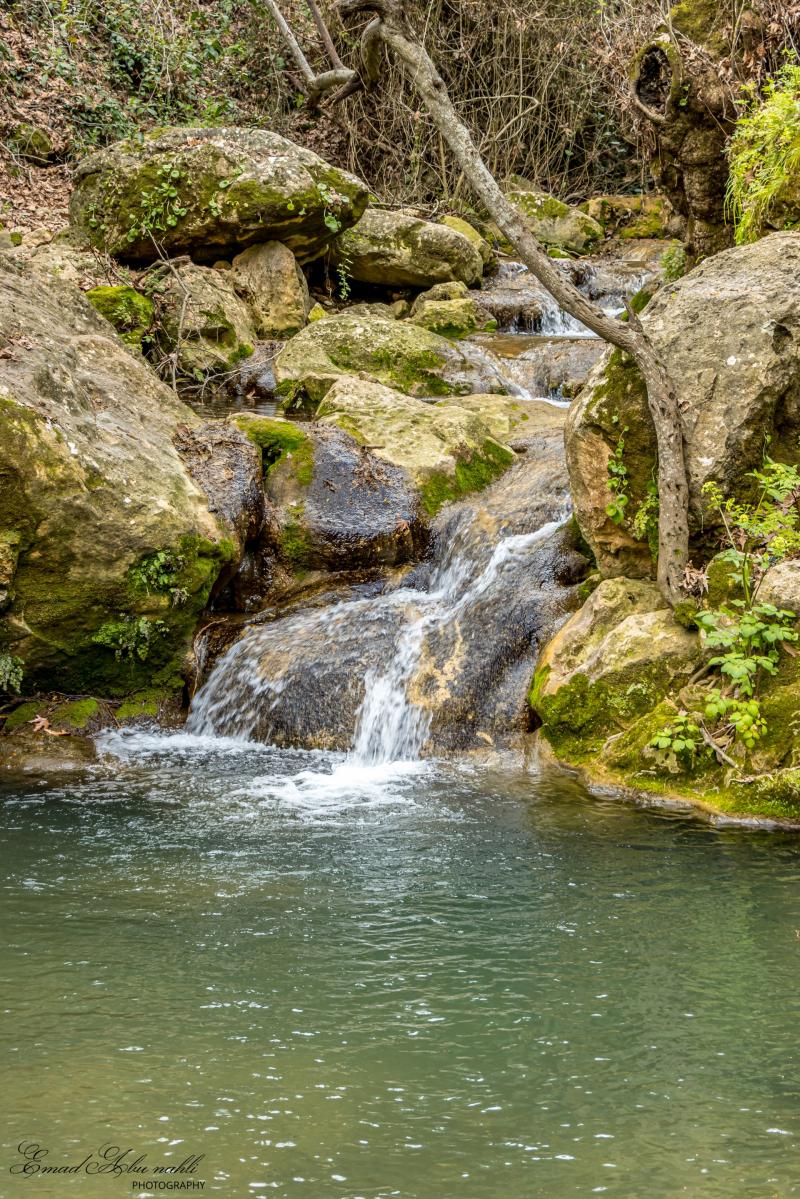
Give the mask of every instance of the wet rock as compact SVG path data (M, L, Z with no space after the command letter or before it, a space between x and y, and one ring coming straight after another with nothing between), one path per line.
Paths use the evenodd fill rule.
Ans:
M175 354L178 375L201 381L205 376L229 371L253 352L256 335L250 311L235 290L231 272L223 272L184 260L167 267L158 267L147 275L146 286L155 300L159 322L159 338L165 352Z
M235 257L231 265L233 286L247 305L258 337L282 339L288 338L304 327L311 307L307 282L292 253L284 244L273 241L250 247Z
M12 733L0 736L0 770L5 773L44 777L85 771L97 760L97 754L91 738L73 734L61 736L34 731L29 725L21 725Z
M503 375L529 396L571 398L578 394L593 367L605 353L605 345L599 339L554 337L522 338L518 336L498 335L485 338L481 341L501 362Z
M406 322L343 314L318 321L308 326L291 340L275 361L275 373L279 391L287 406L317 405L335 382L344 376L364 375L409 395L428 396L505 390L496 369L474 345L455 346L450 340Z
M794 457L800 428L800 398L796 384L800 367L800 300L795 283L800 266L800 233L779 233L710 258L678 282L664 287L642 313L642 323L663 355L680 401L690 488L690 516L696 537L715 528L719 518L710 511L701 491L706 481L715 480L726 495L747 496L747 472L761 465L765 441L771 438L771 454ZM642 504L647 501L655 470L655 438L642 379L637 369L619 350L607 353L591 374L569 416L566 433L567 456L577 518L604 574L647 575L652 567L648 543L635 538L633 522ZM608 463L622 435L624 439L623 460L628 473L625 492L630 496L623 524L615 524L605 511L612 496L608 489Z
M483 260L479 247L467 235L445 225L423 220L409 213L369 207L357 224L339 237L333 247L334 256L351 278L360 282L389 287L429 287L436 283L459 280L469 285L479 281L483 271Z
M329 224L332 213L340 229L357 222L367 204L367 189L359 179L328 164L317 155L266 129L178 127L156 129L141 140L123 140L87 156L77 167L70 211L72 222L93 244L127 261L153 261L157 256L149 228L165 251L172 256L188 253L197 260L209 263L258 243L272 240L284 243L302 263L320 255L335 235ZM154 203L146 199L166 183L174 189L176 195Z
M235 555L230 527L209 512L205 497L191 479L171 441L177 424L197 425L195 416L117 336L80 292L10 255L0 255L0 524L0 540L6 545L6 608L0 620L0 645L24 661L26 687L45 686L75 693L116 694L149 684L155 678L180 683L179 669L196 620L222 567Z
M192 479L206 495L210 512L218 515L235 532L240 556L247 544L257 539L261 532L265 518L265 503L262 485L262 468L261 455L248 437L239 428L224 421L211 421L193 428L179 424L174 439L175 445Z
M423 508L431 515L445 503L485 486L505 470L514 460L513 452L493 438L490 425L474 413L455 404L430 405L368 380L349 378L340 380L330 389L318 410L318 419L324 423L339 426L384 460L403 469L419 490Z
M264 433L264 422L252 416L241 424L254 436L265 442L265 490L275 510L278 527L278 552L295 574L312 570L353 570L373 565L395 566L408 560L426 544L419 496L404 471L369 451L339 428L316 424L292 425L284 432L279 421L270 422L271 432ZM297 438L288 449L286 434ZM271 435L274 439L271 449L266 445Z

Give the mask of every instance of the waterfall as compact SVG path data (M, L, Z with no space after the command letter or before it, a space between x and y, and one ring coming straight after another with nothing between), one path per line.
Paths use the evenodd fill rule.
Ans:
M349 645L355 640L368 647L390 628L394 631L381 658L366 662L360 678L361 698L353 724L348 760L366 765L419 759L430 731L432 710L414 694L430 644L477 620L479 624L521 585L539 548L557 532L569 510L563 494L550 497L549 507L554 516L534 531L501 536L494 546L488 541L478 515L468 508L418 588L405 586L370 599L356 599L291 615L272 623L252 625L216 664L194 700L187 724L189 733L271 741L275 729L270 716L308 687L308 647ZM341 694L352 680L344 651L340 674ZM268 652L270 668L265 669L262 660ZM284 644L295 652L276 649Z

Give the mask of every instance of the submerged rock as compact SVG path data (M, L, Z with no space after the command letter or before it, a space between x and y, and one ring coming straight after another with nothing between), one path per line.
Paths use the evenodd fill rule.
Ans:
M140 140L123 140L93 153L78 164L70 207L71 221L93 244L127 261L154 261L157 256L153 239L171 256L187 253L199 261L210 262L257 243L273 240L283 242L303 262L318 257L339 231L358 221L367 203L367 190L361 180L329 164L312 152L270 131L252 128L177 127L157 129Z
M320 421L341 427L384 460L402 468L419 488L423 508L431 515L445 503L484 487L507 468L514 460L514 452L493 438L490 425L473 412L454 404L430 405L369 380L351 378L341 380L333 385L320 405L317 416Z
M345 314L313 322L293 338L275 360L275 374L279 391L287 405L318 404L340 377L362 374L408 395L428 396L505 390L495 368L481 354L477 346L455 346L452 341L406 322Z
M73 693L120 694L151 683L180 684L180 667L197 618L222 568L236 553L229 524L209 512L205 496L190 477L171 439L179 422L194 427L198 420L155 375L139 355L128 350L80 292L6 256L0 257L0 541L5 547L6 605L0 621L0 650L23 659L25 687L56 688Z
M360 282L385 286L429 287L437 283L459 280L468 285L474 284L482 277L484 261L479 246L462 231L421 219L409 213L370 207L354 227L342 234L333 245L334 258L351 278Z
M761 464L766 441L773 456L795 458L800 425L797 379L800 368L800 297L796 283L800 265L800 233L774 234L750 246L735 248L708 259L681 280L662 289L642 313L642 323L663 355L680 402L690 489L690 516L695 531L714 529L719 518L709 510L701 490L707 481L717 481L725 494L745 497L751 483L746 473ZM647 540L636 540L633 521L650 494L656 466L655 437L642 378L631 360L617 349L608 352L592 373L570 413L566 433L567 456L577 519L603 573L645 575L652 569ZM605 510L610 500L608 464L622 442L628 500L623 524L616 524Z

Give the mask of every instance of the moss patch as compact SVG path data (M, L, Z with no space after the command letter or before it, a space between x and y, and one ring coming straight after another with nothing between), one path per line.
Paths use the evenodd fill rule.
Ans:
M154 323L154 306L152 300L128 286L99 286L88 291L85 295L95 308L117 331L125 343L141 351L142 339Z
M280 420L248 414L238 414L231 419L260 450L262 455L262 467L265 475L280 465L291 465L296 480L300 486L309 486L313 480L314 458L313 442L297 425L285 420Z
M469 493L483 489L507 469L515 461L513 452L492 439L486 439L479 451L456 463L453 475L442 472L434 472L421 486L422 505L431 517L446 503L456 500Z

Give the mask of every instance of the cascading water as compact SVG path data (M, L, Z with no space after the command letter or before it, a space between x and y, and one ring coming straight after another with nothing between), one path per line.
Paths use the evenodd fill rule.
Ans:
M470 661L461 647L475 640L475 630L486 628L488 636L494 621L502 622L508 596L520 592L524 580L532 576L536 556L557 531L569 509L565 493L560 490L529 504L529 516L517 518L516 527L536 522L538 528L518 533L510 522L494 544L486 535L486 511L465 508L417 586L402 586L381 595L355 599L288 616L270 623L251 626L217 663L194 700L186 729L192 734L224 736L279 743L288 719L286 710L303 710L293 738L299 741L320 700L310 681L327 690L328 705L346 708L353 694L353 717L348 729L349 761L370 766L419 758L428 740L436 705L421 694L431 673L430 657L439 653L445 665L440 673L464 670ZM500 646L502 634L492 638Z

